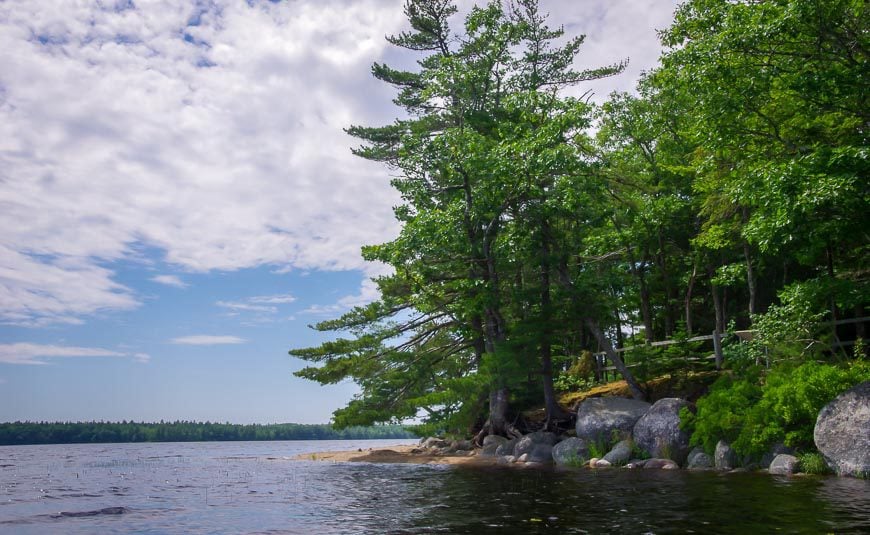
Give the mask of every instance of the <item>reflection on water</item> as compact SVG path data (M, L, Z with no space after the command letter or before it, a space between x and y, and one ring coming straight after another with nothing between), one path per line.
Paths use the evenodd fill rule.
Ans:
M292 461L296 454L326 450L375 447L397 441L292 442L151 444L0 447L0 533L124 533L131 532L168 533L478 533L482 532L623 533L866 533L870 532L870 482L843 478L778 478L752 474L726 474L644 470L530 469L511 467L471 468Z

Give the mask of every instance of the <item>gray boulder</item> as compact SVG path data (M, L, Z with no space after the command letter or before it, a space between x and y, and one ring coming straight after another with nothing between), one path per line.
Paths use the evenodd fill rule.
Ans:
M583 465L589 457L589 449L586 441L577 437L572 437L557 443L553 448L552 453L553 461L558 465Z
M655 469L674 470L679 469L679 466L674 460L661 458L653 458L648 460L644 464L644 469Z
M631 469L639 469L643 468L647 461L648 460L642 459L633 459L624 465L624 468Z
M494 435L487 435L484 439L482 444L483 446L480 452L480 456L495 456L498 448L500 446L508 441L505 437Z
M721 440L717 443L714 455L714 465L717 470L733 470L739 466L739 460L737 454L726 441Z
M770 474L777 475L792 475L798 471L799 461L796 456L785 454L778 454L771 463L768 470Z
M831 469L841 476L848 476L870 478L870 380L856 386L837 397L825 406L818 415L814 431L814 442Z
M498 435L487 435L483 440L482 445L484 447L494 443L500 445L508 441L508 439L502 436Z
M759 463L759 468L767 469L770 465L775 457L780 454L794 454L794 450L791 448L786 446L782 443L776 443L771 449L771 450L763 455Z
M645 414L650 407L649 403L630 399L614 397L592 398L583 401L577 409L576 434L578 438L593 442L603 440L609 442L615 433L621 438L627 438L638 419Z
M515 446L513 454L518 457L526 453L530 453L537 444L545 444L552 446L556 444L558 440L558 436L555 433L538 431L524 436L518 440Z
M553 462L553 446L545 443L540 443L535 445L531 451L528 454L527 462L542 463L546 463L548 464Z
M714 465L714 461L709 455L704 452L700 452L690 456L687 460L686 468L692 470L703 470L712 469Z
M623 465L631 459L632 455L632 448L633 444L631 440L621 440L602 458L614 465Z
M678 463L683 463L689 450L689 435L684 431L680 429L680 410L690 404L686 401L678 398L663 398L656 402L636 423L633 430L633 438L636 444L655 458L668 458Z
M513 456L515 447L519 439L514 438L507 441L498 446L496 450L496 454L500 456Z

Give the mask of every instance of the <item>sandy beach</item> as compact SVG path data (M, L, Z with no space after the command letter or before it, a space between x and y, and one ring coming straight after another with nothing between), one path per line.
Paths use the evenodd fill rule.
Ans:
M306 454L300 454L294 458L298 460L336 462L404 463L427 464L462 465L488 465L495 464L495 457L481 457L477 455L440 455L413 445L398 445L383 448L360 450L321 452Z

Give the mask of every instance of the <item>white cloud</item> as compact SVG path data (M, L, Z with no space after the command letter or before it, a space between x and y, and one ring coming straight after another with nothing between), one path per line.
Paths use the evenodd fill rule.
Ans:
M190 336L178 337L171 340L170 343L180 345L221 345L242 344L246 342L246 340L242 338L234 336L216 335L194 335Z
M113 262L136 257L143 247L162 251L166 261L188 271L233 270L269 265L275 270L367 270L358 247L387 240L398 230L390 208L399 202L385 168L350 156L349 147L357 143L341 131L350 124L388 123L400 112L389 103L394 91L370 76L370 62L382 60L388 46L382 36L400 31L405 23L398 0L301 0L294 2L215 0L209 3L159 0L120 10L90 2L10 0L0 3L0 137L0 322L36 326L59 322L76 323L89 314L135 308L140 301L133 291L114 280ZM604 82L629 89L640 67L650 67L659 49L650 26L666 26L674 2L617 0L592 4L549 0L541 3L571 33L589 34L583 56L594 66L631 56L630 74ZM164 284L179 285L167 275L151 279ZM253 306L283 303L246 301Z
M125 357L132 356L126 353L98 348L50 345L26 343L15 343L13 344L0 344L0 363L13 364L19 364L42 365L47 364L44 359L49 358L95 357Z
M226 308L235 311L256 312L273 314L277 312L277 308L273 306L257 305L247 303L219 301L215 304L222 308Z
M188 284L181 280L178 276L174 275L159 275L151 278L150 280L157 283L178 288L184 288L188 287Z
M248 301L252 303L273 304L287 304L295 302L297 298L289 294L277 294L275 295L261 296L257 296L249 298Z
M150 362L151 358L150 354L144 353L136 353L132 355L135 360L143 364Z

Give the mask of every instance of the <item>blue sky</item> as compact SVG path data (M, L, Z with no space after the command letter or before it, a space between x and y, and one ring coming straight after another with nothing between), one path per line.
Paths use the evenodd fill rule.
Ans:
M303 363L287 355L288 348L315 345L325 336L306 327L376 297L369 279L386 268L362 262L359 246L387 241L398 231L390 208L398 202L387 169L353 158L348 149L356 143L341 131L350 124L385 124L397 116L391 90L371 78L369 68L373 60L407 64L410 59L389 48L382 37L404 29L400 0L298 0L294 2L215 0L94 1L8 0L0 4L0 254L0 420L189 420L322 423L356 392L353 383L322 387L291 376ZM598 101L614 90L630 90L640 72L653 66L659 51L654 29L668 25L675 4L670 0L590 0L583 2L541 1L553 24L588 36L581 60L588 67L630 58L627 73L577 90L593 89Z

